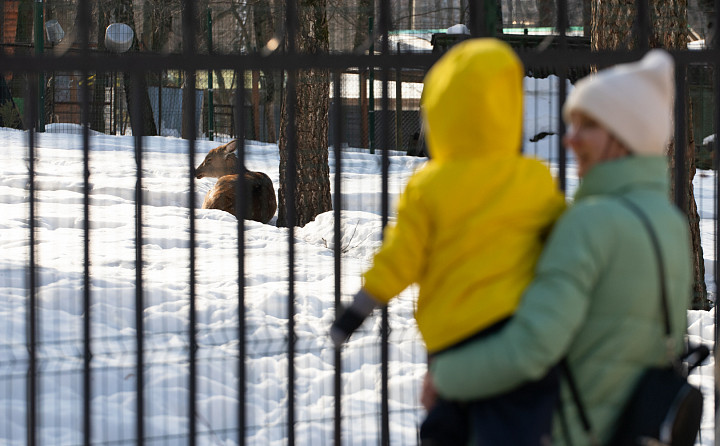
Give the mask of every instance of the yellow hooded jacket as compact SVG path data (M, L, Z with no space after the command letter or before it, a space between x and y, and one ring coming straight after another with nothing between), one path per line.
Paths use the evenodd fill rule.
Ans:
M518 305L522 292L531 280L536 262L550 227L564 208L564 198L557 188L547 167L538 161L521 156L523 68L513 49L498 39L471 39L456 45L432 67L425 79L422 103L428 145L432 159L410 179L399 201L396 224L386 227L383 245L374 258L372 267L364 275L364 289L378 301L385 304L412 283L420 284L415 316L429 353L437 352L466 339L512 314Z

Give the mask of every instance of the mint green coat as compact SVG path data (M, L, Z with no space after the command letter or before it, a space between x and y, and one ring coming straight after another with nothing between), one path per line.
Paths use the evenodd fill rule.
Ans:
M663 339L663 327L660 309L659 278L654 252L647 232L638 217L616 198L623 195L639 206L650 218L659 238L666 267L665 271L672 325L677 351L681 350L691 292L691 251L687 219L669 201L668 167L665 157L628 157L598 164L588 172L576 193L574 205L558 220L537 265L536 277L524 293L520 307L507 325L498 333L433 357L430 372L438 392L447 399L466 400L501 394L525 382L540 378L563 357L567 356L596 434L602 442L607 441L619 412L644 368L665 363L667 356ZM567 388L563 385L563 401L574 445L587 443ZM556 415L555 444L565 444Z

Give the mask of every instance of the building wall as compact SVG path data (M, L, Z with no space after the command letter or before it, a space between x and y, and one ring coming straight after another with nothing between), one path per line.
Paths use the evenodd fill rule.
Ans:
M1 43L14 43L17 29L18 11L18 0L6 0L3 2L2 17L0 17L0 28L2 31L0 37ZM12 48L8 50L12 53Z

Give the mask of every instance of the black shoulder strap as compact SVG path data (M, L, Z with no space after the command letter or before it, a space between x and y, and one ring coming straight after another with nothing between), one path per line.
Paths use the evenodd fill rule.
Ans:
M583 403L573 374L572 375L566 356L559 362L559 367L562 373L564 373L567 384L574 402L576 406L581 423L584 430L590 439L590 442L593 446L598 444L592 431L592 427ZM563 424L566 443L571 446L573 445L570 436L564 411L560 412L561 421Z
M658 274L660 285L661 308L663 313L665 328L665 333L668 338L672 336L666 285L664 261L660 248L659 240L655 231L652 226L650 221L646 214L634 203L622 195L618 200L639 217L645 227L649 235L655 252L655 256L657 260Z
M665 333L668 340L671 340L671 329L664 270L665 271L663 258L661 252L658 238L647 215L634 203L629 200L626 197L620 196L619 201L635 214L643 224L649 235L657 261L660 286L661 307L663 314L665 329ZM592 431L592 427L578 389L566 357L561 360L559 365L564 374L572 397L577 407L579 417L585 431L588 435L592 444L597 444L597 443ZM565 439L570 444L570 437Z

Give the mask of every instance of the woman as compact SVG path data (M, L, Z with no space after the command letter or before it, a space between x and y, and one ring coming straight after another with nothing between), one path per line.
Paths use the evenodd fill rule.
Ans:
M605 444L612 434L616 419L644 369L667 362L659 295L660 279L651 241L641 221L620 199L630 200L649 217L658 236L664 260L670 314L677 352L681 351L691 287L691 255L687 219L669 202L669 176L665 148L671 135L674 82L674 63L668 52L653 49L639 62L616 66L578 82L566 101L562 116L570 127L563 141L574 152L582 182L575 195L574 205L558 220L537 265L536 277L526 290L516 314L498 333L436 356L431 363L422 402L431 407L436 393L448 400L469 400L494 396L544 376L550 368L566 356L598 439ZM570 437L574 445L588 443L569 392L563 387L561 398ZM556 413L553 441L562 445L566 439Z

